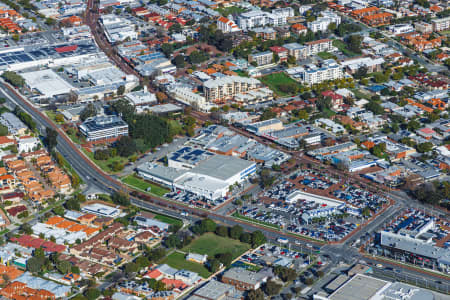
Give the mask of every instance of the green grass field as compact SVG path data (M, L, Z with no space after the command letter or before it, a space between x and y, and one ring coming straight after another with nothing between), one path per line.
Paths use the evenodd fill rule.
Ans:
M128 159L123 157L118 156L112 157L107 160L101 161L103 160L96 160L94 157L94 153L90 152L85 149L83 149L84 153L98 166L103 170L106 172L111 173L117 173L112 170L111 165L114 161L119 161L124 166L127 162L128 164Z
M289 95L289 94L280 90L280 85L285 84L294 84L299 86L300 88L300 84L288 76L287 74L283 73L274 73L258 78L261 82L269 87L275 93L280 96L285 96Z
M201 254L206 254L210 257L214 257L216 254L229 252L233 255L233 259L239 256L251 247L247 244L241 243L240 241L222 237L218 236L213 233L206 233L196 239L189 245L182 249L185 252L189 252Z
M147 190L150 186L151 190L147 193L150 193L160 197L169 192L171 192L169 190L160 186L151 183L140 178L135 175L129 175L121 179L123 182L129 185L145 192L147 192Z
M334 41L333 39L332 45L336 47L344 54L350 57L352 57L360 55L360 54L355 53L351 51L347 48L347 46L343 41L335 39Z
M325 60L328 59L336 59L336 56L328 52L320 52L316 54L321 58Z
M161 262L161 264L166 264L172 267L180 270L181 269L185 269L194 272L198 273L201 277L206 278L208 278L211 274L205 266L201 264L185 260L185 254L177 252L175 252L164 258Z

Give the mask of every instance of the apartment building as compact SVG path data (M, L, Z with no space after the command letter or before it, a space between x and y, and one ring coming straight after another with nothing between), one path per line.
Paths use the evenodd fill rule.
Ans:
M268 49L275 55L278 55L279 59L279 62L283 62L287 61L288 57L288 51L286 48L278 46L273 46Z
M203 86L206 100L209 101L219 101L231 98L240 93L245 92L259 88L261 85L259 81L253 78L249 78L237 76L229 76L225 77L206 81Z
M273 53L270 51L266 51L264 52L260 52L251 54L248 56L248 60L250 63L255 62L259 66L270 64L273 62Z
M303 59L307 57L307 47L299 44L297 43L287 43L289 44L284 44L283 47L288 50L288 55L291 56L295 57L298 61L298 59Z
M324 61L321 66L317 66L312 64L307 66L304 68L300 68L298 74L300 75L300 79L305 83L311 85L315 84L320 83L327 80L335 80L343 77L342 69L334 60L330 59Z
M307 27L313 32L323 31L327 31L328 30L328 26L333 23L337 26L341 23L341 17L335 13L330 11L325 11L320 13L322 16L318 18L314 21L310 22L307 23Z
M95 116L88 119L79 126L80 131L86 138L88 142L112 141L124 136L128 136L128 124L122 120L119 116Z
M322 40L313 41L305 43L305 44L307 48L307 54L308 56L316 54L320 52L329 51L333 49L332 40L328 39L320 39Z
M365 17L377 14L381 11L380 10L378 7L375 7L371 6L373 7L368 7L351 11L351 16L358 19L361 19Z
M418 22L414 24L415 30L418 32L426 34L433 32L433 25L428 23L422 22Z
M240 29L236 23L234 21L224 17L220 17L217 21L217 29L221 30L224 33L229 33L236 32L240 31Z
M393 15L391 14L386 12L382 12L377 14L367 16L362 19L362 21L366 24L370 26L379 26L386 25L390 24L391 19L392 21Z
M237 25L243 30L250 30L255 27L274 26L278 26L285 25L287 21L287 17L292 16L294 13L291 7L285 8L275 9L270 13L258 10L255 10L243 13L237 18Z
M445 17L447 18L435 19L434 19L430 22L432 22L433 30L436 31L441 31L446 30L450 28L450 17Z

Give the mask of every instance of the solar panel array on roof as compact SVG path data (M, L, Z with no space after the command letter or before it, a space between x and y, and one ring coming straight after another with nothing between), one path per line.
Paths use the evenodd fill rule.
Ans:
M70 44L46 45L40 47L35 45L31 46L25 46L24 49L18 49L15 51L11 51L11 49L0 54L0 67L4 67L15 64L50 58L60 58L97 53L99 51L96 45L91 41L83 41L77 44Z

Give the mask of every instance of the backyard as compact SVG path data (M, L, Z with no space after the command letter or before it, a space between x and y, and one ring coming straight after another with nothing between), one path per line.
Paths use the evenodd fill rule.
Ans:
M122 182L123 182L135 188L148 193L153 194L160 197L165 196L163 195L171 191L169 191L169 190L160 186L151 183L140 178L133 174L121 178ZM152 188L148 191L147 190L148 188Z
M258 78L261 82L269 87L273 92L279 96L285 96L297 94L301 86L300 84L291 78L286 74L282 72L279 73L275 73L264 76Z
M336 61L337 57L336 56L328 52L320 52L316 54L321 58L325 60L328 59L335 59Z
M223 16L227 17L228 15L239 14L240 14L245 11L245 9L240 7L234 6L228 6L230 7L225 7L217 8L216 11L217 11Z
M165 264L169 265L169 266L179 270L184 269L194 272L198 273L201 277L206 278L208 278L211 274L205 266L199 263L188 261L185 258L185 254L178 252L173 252L161 261L161 264Z
M188 253L188 252L200 254L206 254L210 257L214 257L216 254L228 252L232 254L233 258L234 259L241 255L250 248L250 245L229 238L221 237L213 233L207 233L197 238L189 245L182 249L184 252Z

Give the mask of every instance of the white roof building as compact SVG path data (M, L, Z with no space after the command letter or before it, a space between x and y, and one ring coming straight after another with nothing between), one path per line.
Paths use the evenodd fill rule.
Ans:
M35 90L40 93L43 97L48 98L58 95L67 94L75 88L56 73L50 69L44 69L46 70L32 71L34 72L22 73L21 75L25 80L30 89Z

